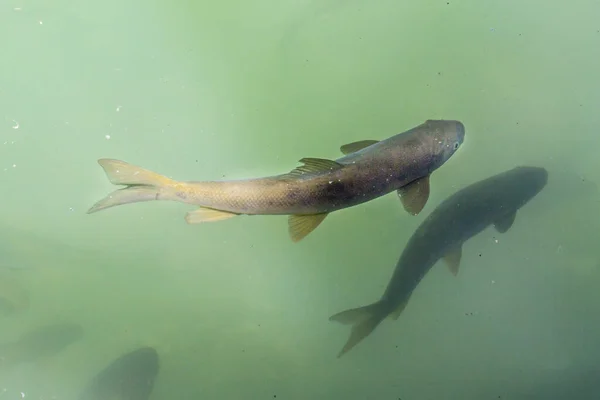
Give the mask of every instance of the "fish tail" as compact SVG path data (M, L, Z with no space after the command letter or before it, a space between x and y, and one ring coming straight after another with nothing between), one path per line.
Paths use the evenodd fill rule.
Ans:
M170 188L178 182L162 175L122 161L113 159L99 159L98 162L105 172L110 182L115 185L126 185L126 187L113 192L93 205L87 212L89 214L112 207L125 204L156 200L163 199L169 188Z
M352 325L351 334L345 345L339 353L338 358L350 350L370 334L374 331L374 330L386 317L386 315L383 302L380 301L366 306L343 311L330 317L329 320L338 322L343 324Z

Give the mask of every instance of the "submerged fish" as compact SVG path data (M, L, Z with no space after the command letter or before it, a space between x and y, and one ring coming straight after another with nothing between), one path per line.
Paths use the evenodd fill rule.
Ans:
M16 342L5 344L0 344L0 367L8 367L24 363L32 362L40 358L55 355L70 345L83 337L83 330L80 325L69 323L58 323L38 328L24 335Z
M425 220L412 235L398 261L395 270L385 291L380 300L368 306L347 310L332 316L329 320L352 325L351 335L338 356L339 357L351 349L367 336L388 316L396 320L406 306L413 291L433 265L443 258L453 275L457 275L462 253L462 245L471 238L484 230L492 224L499 233L505 233L513 224L517 211L538 194L546 186L548 173L545 169L536 167L518 167L471 185L455 193L440 204Z
M147 400L152 392L155 379L159 371L159 358L157 352L152 347L144 347L128 353L116 359L97 375L90 382L79 397L82 400L103 400L108 399L131 400Z
M285 174L263 178L229 181L186 182L173 180L148 170L115 159L102 159L98 160L112 184L128 186L113 192L89 209L89 213L124 204L156 200L169 200L201 206L198 210L186 213L186 221L191 224L228 219L240 214L253 215L289 215L289 232L293 241L299 241L316 228L330 212L360 204L397 190L405 209L415 215L421 211L429 197L429 175L446 162L457 150L463 142L465 133L464 125L460 121L442 120L429 120L415 128L382 141L368 140L348 144L340 147L345 156L336 160L305 158L300 161L304 164Z
M30 304L28 292L20 285L11 272L0 270L0 315L7 315L22 312L28 309Z

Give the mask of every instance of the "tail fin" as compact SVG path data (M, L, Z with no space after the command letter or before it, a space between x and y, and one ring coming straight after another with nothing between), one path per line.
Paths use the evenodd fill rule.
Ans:
M340 357L350 350L370 334L381 322L387 315L383 309L382 311L383 302L377 302L366 306L344 311L334 315L329 318L330 321L335 321L344 324L353 324L350 336L346 343L338 355L338 359Z
M113 192L103 199L94 204L87 212L89 214L111 207L125 204L157 200L163 188L173 185L177 182L162 175L122 161L113 159L100 159L98 162L105 172L110 182L116 185L126 185L127 187Z

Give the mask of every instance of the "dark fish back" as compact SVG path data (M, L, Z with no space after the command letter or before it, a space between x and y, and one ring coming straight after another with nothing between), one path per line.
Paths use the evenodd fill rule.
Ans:
M150 347L143 347L128 353L116 359L103 370L94 377L79 397L78 400L99 400L117 396L123 400L148 400L153 389L154 382L159 371L159 358L155 349Z
M83 337L83 329L78 324L64 323L60 323L44 326L34 330L22 336L19 341L11 345L12 346L19 349L18 354L18 362L32 362L39 358L53 355L58 353L71 344L77 341Z

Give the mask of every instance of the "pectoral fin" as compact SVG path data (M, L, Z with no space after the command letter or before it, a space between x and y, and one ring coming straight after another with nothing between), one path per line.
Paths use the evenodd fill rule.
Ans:
M293 242L297 242L301 240L318 227L328 214L329 213L321 213L323 214L301 215L290 215L288 221L289 234Z
M207 208L200 207L196 210L187 213L185 219L188 224L195 224L207 222L212 222L224 220L237 216L238 214Z
M358 141L347 144L344 145L340 147L341 152L346 155L355 152L372 145L379 142L378 140L361 140L363 141Z
M286 176L295 178L300 177L306 177L306 175L315 174L334 171L343 167L343 165L336 162L332 160L316 158L304 158L299 161L304 165L297 167L288 173Z
M462 246L458 246L453 248L448 252L446 254L443 258L452 274L455 276L457 275L459 270L462 254Z
M420 213L428 200L430 192L430 188L429 175L416 180L398 189L397 192L405 210L411 214L416 215Z
M504 233L510 229L514 222L516 217L516 211L508 214L500 218L494 222L494 226L496 230L500 233Z

